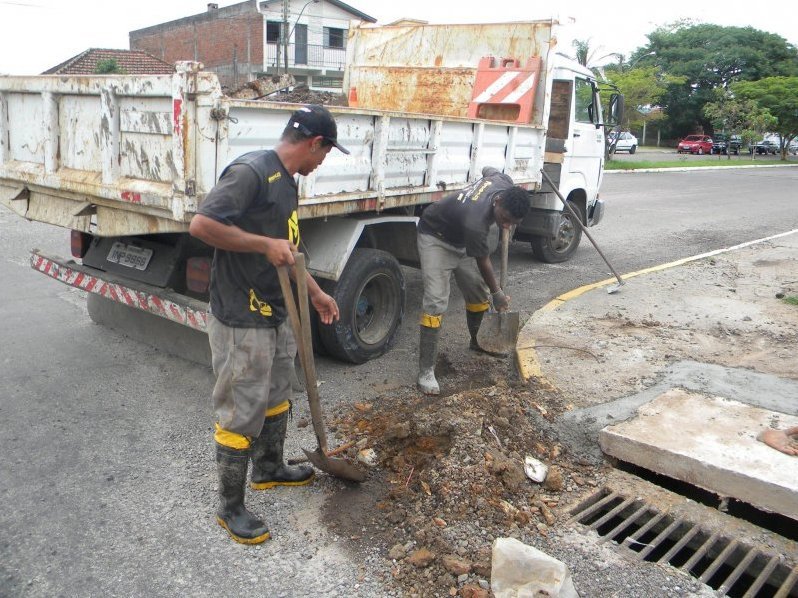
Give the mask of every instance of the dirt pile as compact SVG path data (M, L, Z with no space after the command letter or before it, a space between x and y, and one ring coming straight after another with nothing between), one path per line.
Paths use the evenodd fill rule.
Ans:
M340 93L312 90L306 86L302 85L289 89L285 89L269 95L263 99L271 101L292 103L330 105L339 106L347 106L348 104L345 96Z
M573 457L545 429L566 408L560 396L534 386L502 384L433 399L417 396L404 397L381 397L370 403L360 403L333 423L339 442L358 440L348 457L374 461L371 489L373 501L346 533L380 537L392 578L405 595L434 596L487 596L491 564L491 544L495 537L514 537L525 543L537 535L547 535L549 528L565 517L562 493L591 489L601 483L602 470L593 463ZM532 482L524 473L524 459L527 454L551 466L544 484Z

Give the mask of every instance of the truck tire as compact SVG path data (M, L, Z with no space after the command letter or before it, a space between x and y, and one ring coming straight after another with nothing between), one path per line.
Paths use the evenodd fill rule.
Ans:
M319 324L319 336L325 348L330 355L341 360L359 364L375 358L385 353L393 344L403 318L406 291L404 278L399 263L389 252L372 249L354 249L338 282L327 284L327 292L333 296L338 304L340 315L338 322L330 325Z
M583 229L573 221L573 217L569 211L564 208L561 214L556 237L536 236L531 239L530 243L534 256L540 261L547 263L559 263L568 261L580 244ZM568 205L580 216L580 221L584 224L585 218L582 209L577 203L569 200Z

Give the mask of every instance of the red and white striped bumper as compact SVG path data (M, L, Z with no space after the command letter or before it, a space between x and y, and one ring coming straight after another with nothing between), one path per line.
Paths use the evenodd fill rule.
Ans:
M205 332L207 325L207 304L195 299L132 281L122 282L111 278L105 279L101 278L102 272L82 266L76 263L45 255L34 251L31 255L31 267L36 270L70 286L105 297L105 298L164 318L171 321Z

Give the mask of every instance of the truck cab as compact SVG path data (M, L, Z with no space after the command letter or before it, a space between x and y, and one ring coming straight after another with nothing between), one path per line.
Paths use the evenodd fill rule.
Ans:
M599 224L604 212L604 204L599 198L599 189L602 182L605 150L605 126L598 84L592 72L563 54L556 53L553 59L551 101L548 117L544 168L586 227ZM580 245L582 230L568 210L564 210L560 200L555 193L544 185L540 193L534 194L530 213L516 230L514 239L528 241L536 258L547 263L557 263L567 261ZM619 96L615 94L611 97L610 125L619 122Z

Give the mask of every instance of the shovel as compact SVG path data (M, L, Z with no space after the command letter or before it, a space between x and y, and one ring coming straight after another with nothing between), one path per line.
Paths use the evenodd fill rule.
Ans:
M491 310L485 315L477 335L477 342L481 349L491 354L499 356L506 356L515 349L518 337L520 324L518 312L498 312ZM501 255L500 288L504 291L506 284L510 229L503 228L501 232Z
M304 254L295 254L295 261L299 308L301 312L301 320L294 299L286 265L277 268L280 283L287 310L296 341L298 352L305 377L307 393L313 427L318 443L316 450L312 451L302 449L308 460L317 468L339 478L360 483L366 479L366 473L342 459L328 456L328 448L319 395L312 349L310 316L307 289L307 278Z

